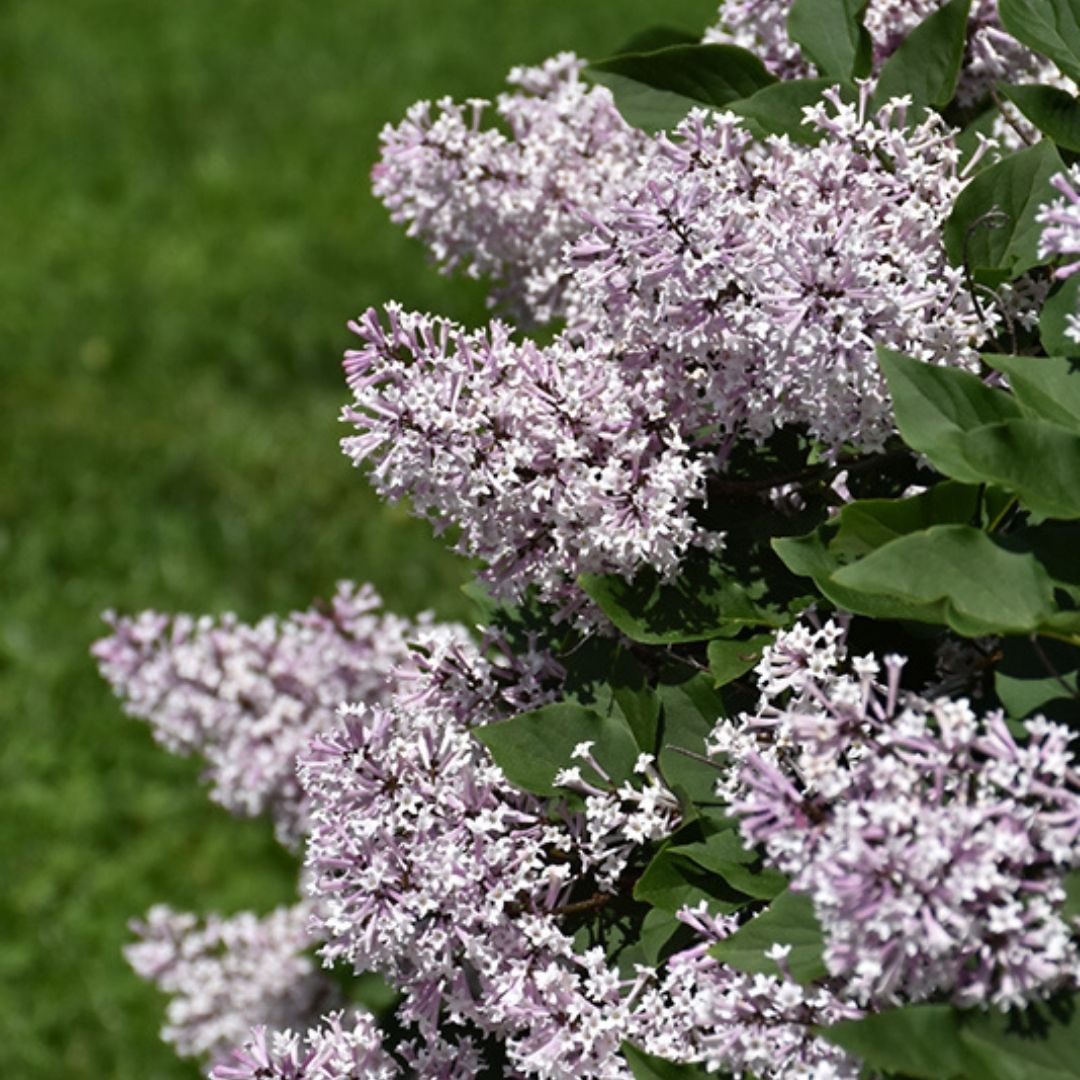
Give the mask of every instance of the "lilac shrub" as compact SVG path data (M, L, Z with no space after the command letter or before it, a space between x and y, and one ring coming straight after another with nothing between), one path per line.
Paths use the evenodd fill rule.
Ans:
M1077 264L1077 178L1054 146L1078 102L1029 94L1023 120L999 146L981 135L992 84L1075 70L1080 33L1008 35L1017 8L975 0L968 19L935 20L943 4L800 0L800 18L827 18L855 43L863 20L873 48L866 81L840 43L830 62L848 71L823 90L786 2L728 0L702 46L661 27L593 74L569 53L514 73L498 101L420 103L384 133L374 190L442 269L489 279L504 316L476 329L392 303L349 324L360 343L346 354L345 452L387 501L406 503L481 565L477 628L388 615L370 586L341 585L331 604L246 626L233 617L108 616L113 631L93 652L120 699L169 749L203 756L212 797L237 814L267 814L304 866L294 907L205 919L157 906L135 925L130 964L170 997L164 1037L220 1080L753 1078L1017 1080L1029 1059L1057 1077L1080 1076L1071 1016L1080 1001L1080 776L1074 743L1080 639L1079 393L1069 357L1044 355ZM350 994L351 977L377 975L396 997L374 1015ZM912 92L885 100L874 81L884 67Z

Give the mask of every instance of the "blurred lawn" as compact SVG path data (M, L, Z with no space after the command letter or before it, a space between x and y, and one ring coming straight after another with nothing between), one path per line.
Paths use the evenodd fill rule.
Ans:
M580 0L227 0L5 0L0 10L0 708L0 1077L149 1080L197 1076L157 1041L162 1001L130 975L120 956L127 920L158 900L198 910L267 909L293 893L293 868L262 823L236 822L208 804L197 786L197 765L168 758L140 725L123 718L86 657L103 607L238 611L246 617L305 605L343 576L372 580L397 610L468 615L458 591L465 569L402 512L380 506L335 447L345 318L390 297L473 321L483 316L482 287L438 278L367 192L379 129L419 96L494 94L509 66L569 48L597 56L657 18L697 28L715 11L715 1L585 3Z

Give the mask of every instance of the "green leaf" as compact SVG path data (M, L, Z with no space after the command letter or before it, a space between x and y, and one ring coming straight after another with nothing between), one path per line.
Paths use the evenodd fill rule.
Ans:
M694 936L689 927L678 918L676 913L653 906L647 913L642 922L639 939L642 952L646 963L655 966L674 951L678 951L682 941L692 941Z
M745 923L733 934L710 948L709 954L742 972L753 973L779 974L779 969L774 961L764 955L775 944L792 946L785 961L793 977L800 982L812 982L828 974L823 959L823 935L809 898L785 890L762 913Z
M961 1044L957 1011L948 1005L917 1005L892 1009L856 1020L842 1021L832 1026L816 1029L821 1037L851 1053L870 1070L894 1073L921 1080L952 1080L967 1076L965 1054Z
M998 9L1001 21L1007 31L1019 41L1054 61L1063 72L1075 81L1080 81L1080 4L1075 0L999 0Z
M651 688L645 687L636 690L624 685L614 689L613 698L616 705L626 720L635 737L636 742L643 752L653 753L657 744L660 709L660 699Z
M1022 418L985 426L964 433L957 444L972 473L1017 495L1025 506L1039 515L1066 520L1080 519L1080 436L1057 424L1033 418Z
M968 1068L970 1076L988 1080L1076 1080L1080 1075L1080 1011L1077 994L1031 1005L1021 1013L1001 1013L996 1010L962 1014L960 1033L970 1064Z
M944 226L943 237L949 259L957 266L966 265L978 280L993 285L1015 278L1046 261L1037 254L1042 226L1035 220L1040 208L1058 194L1048 183L1053 175L1064 170L1065 165L1051 142L1043 141L1035 146L1010 155L976 175L961 192Z
M771 135L786 135L794 141L805 144L816 144L824 138L824 133L805 122L804 109L820 102L824 91L838 84L833 78L786 80L764 88L748 98L730 105L729 109L746 119L748 128L759 138ZM839 85L841 99L852 103L858 96L853 84L843 83Z
M646 1053L628 1042L623 1042L621 1049L630 1067L635 1080L703 1080L710 1075L699 1066L676 1064Z
M777 871L763 867L757 854L745 848L734 827L718 830L704 829L705 838L687 844L677 837L673 839L672 853L689 859L720 877L729 885L740 892L757 899L771 900L788 887L787 879Z
M994 667L994 689L1007 714L1017 720L1039 713L1068 722L1074 720L1075 700L1080 674L1080 650L1061 642L1050 640L1034 642L1021 638L1005 640L1001 645L1001 659Z
M1080 151L1080 104L1073 95L1057 87L1041 85L1000 86L1001 91L1037 129L1059 146L1071 151Z
M882 106L891 98L909 95L916 110L921 106L944 107L953 99L962 63L967 35L967 24L971 0L951 0L916 26L883 65L872 100L874 108Z
M813 578L822 594L836 605L852 612L880 619L907 620L936 623L944 623L944 605L940 603L923 604L846 589L836 583L834 576L841 567L874 551L897 538L940 524L964 524L974 520L979 508L980 494L977 487L946 481L917 496L896 500L862 500L846 505L836 517L806 536L774 540L774 548L791 571Z
M672 129L692 108L704 106L721 108L751 95L777 81L751 52L731 45L698 44L694 45L673 45L650 52L624 54L591 64L586 71L593 80L609 87L614 95L618 109L628 123L647 131Z
M729 886L725 880L707 870L694 860L678 853L670 844L665 844L654 857L635 884L633 896L637 900L670 913L676 913L688 905L693 906L704 900L713 913L731 914L752 901L748 895Z
M926 1004L906 1006L816 1030L822 1037L856 1055L867 1068L921 1080L1074 1080L1080 1077L1080 1015L1075 994L1032 1005L1023 1011L971 1010L962 1011L946 1005Z
M709 642L707 652L710 672L713 677L715 686L719 688L733 681L754 668L760 660L763 649L774 641L774 634L759 634L747 640L715 639Z
M1074 274L1059 285L1043 305L1039 327L1040 337L1043 347L1048 354L1067 357L1080 356L1080 343L1068 336L1069 316L1080 315L1080 274Z
M803 53L817 68L821 74L835 80L850 80L853 76L864 77L869 74L872 56L872 41L862 21L869 0L793 0L787 20L788 37L799 45Z
M1046 357L1012 356L988 354L983 356L984 362L1007 376L1010 387L1022 406L1032 414L1080 432L1080 361L1057 356Z
M578 582L618 629L632 640L648 644L675 644L706 640L730 634L745 626L784 626L791 619L772 604L764 603L765 585L746 587L720 559L696 553L686 560L679 578L668 583L655 571L645 568L631 582L618 575L582 575Z
M662 704L662 731L657 765L668 784L681 791L696 804L716 804L715 787L718 774L716 767L704 760L707 739L718 719L725 715L723 700L714 685L712 677L705 673L696 673L687 678L684 670L681 681L661 683L657 688Z
M981 472L972 466L958 445L964 431L1023 415L1019 405L1006 393L986 386L977 376L961 370L940 367L915 360L895 351L879 348L878 357L891 394L896 422L904 441L913 449L924 454L939 471L956 479L976 483L984 480Z
M1049 574L1030 552L1011 552L980 530L963 525L942 525L899 538L836 572L832 579L843 587L858 592L889 596L914 604L942 603L945 622L959 633L970 636L998 633L1027 633L1036 630L1055 610L1053 585Z
M640 751L632 731L623 717L615 714L604 716L575 704L557 703L501 721L476 728L474 734L489 750L509 781L520 788L546 797L559 793L553 782L556 772L574 765L581 766L583 776L597 783L601 780L582 762L571 760L572 751L580 742L593 741L592 755L617 784L631 776Z

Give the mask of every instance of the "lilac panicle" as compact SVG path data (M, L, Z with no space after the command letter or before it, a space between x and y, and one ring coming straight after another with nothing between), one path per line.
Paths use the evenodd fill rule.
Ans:
M963 288L961 272L947 265L940 230L962 185L953 133L936 115L910 126L902 99L871 115L866 84L856 104L846 104L832 91L805 118L825 136L817 146L798 146L777 137L756 145L734 115L694 113L683 123L642 189L620 199L597 217L597 227L576 247L575 260L600 312L596 324L630 356L651 355L662 365L680 363L685 376L668 393L699 398L721 430L760 439L783 425L800 424L830 449L848 442L873 451L894 431L888 396L876 362L875 346L889 346L931 363L974 368L988 329Z
M227 918L211 914L205 921L158 904L132 926L140 940L126 947L124 954L136 973L170 996L162 1036L180 1055L218 1061L257 1024L305 1028L338 1004L341 996L334 983L319 971L306 952L313 943L307 931L312 905L303 902L291 908L280 908L263 918L247 911Z
M236 814L271 813L281 840L294 845L305 831L306 808L295 775L295 758L312 736L332 723L336 706L343 700L378 702L387 698L395 685L395 669L409 662L408 638L419 630L407 620L378 612L382 602L371 587L341 583L330 604L280 618L269 616L249 626L230 614L218 619L144 612L136 617L106 616L114 632L94 645L93 652L103 673L131 715L150 721L156 738L174 752L203 756L213 798Z
M492 278L498 287L493 297L527 320L545 322L573 310L575 282L559 258L565 244L577 238L585 228L583 213L599 208L634 177L651 141L621 118L606 87L590 86L580 78L584 62L565 52L534 68L515 68L508 77L512 90L499 96L493 111L508 133L490 125L491 104L482 100L418 102L398 126L387 126L382 133L382 158L373 171L374 192L387 206L394 221L407 223L409 234L423 239L442 268Z
M858 1002L880 1005L944 996L961 1006L994 1005L1006 1009L1078 984L1080 960L1073 927L1062 914L1065 874L1080 865L1080 780L1068 730L1041 718L1025 721L1018 736L997 712L979 720L965 699L926 699L899 687L903 658L848 657L842 629L829 622L816 630L798 626L765 651L758 669L761 698L756 712L717 725L711 747L735 762L723 789L749 843L763 844L769 860L791 878L793 890L809 894L826 935L826 966Z
M668 406L664 372L641 363L629 366L603 342L574 343L564 336L548 347L514 342L503 323L471 334L442 319L404 312L388 304L384 324L372 310L354 328L364 347L347 355L346 370L355 401L342 415L359 433L342 441L354 463L371 462L371 480L383 498L408 498L415 510L441 526L452 524L460 528L459 550L487 562L486 579L497 593L518 598L532 584L544 599L573 609L582 597L572 580L581 573L630 573L645 564L671 574L689 545L712 541L690 515L690 500L704 498L705 461L685 442L679 410Z
M332 1013L320 1025L306 1030L304 1034L292 1030L268 1031L265 1025L255 1026L243 1047L234 1051L229 1061L218 1064L209 1072L210 1080L393 1080L401 1074L396 1064L383 1048L379 1031L370 1015L353 1011Z

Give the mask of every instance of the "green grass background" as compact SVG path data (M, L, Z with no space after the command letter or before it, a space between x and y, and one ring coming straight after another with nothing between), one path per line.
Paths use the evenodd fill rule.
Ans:
M599 56L651 21L701 27L716 1L486 0L0 0L0 910L0 1077L161 1080L199 1075L157 1040L163 1001L129 973L120 955L128 920L159 899L194 910L266 909L293 896L293 868L263 823L235 821L205 801L196 764L169 758L141 725L124 718L87 658L102 608L237 611L246 617L303 606L345 576L373 581L396 610L467 616L459 591L466 569L401 510L381 506L337 449L337 411L344 398L338 366L348 316L389 298L475 322L484 316L482 286L440 278L369 194L367 179L381 127L419 97L492 95L511 64L537 61L564 47Z

